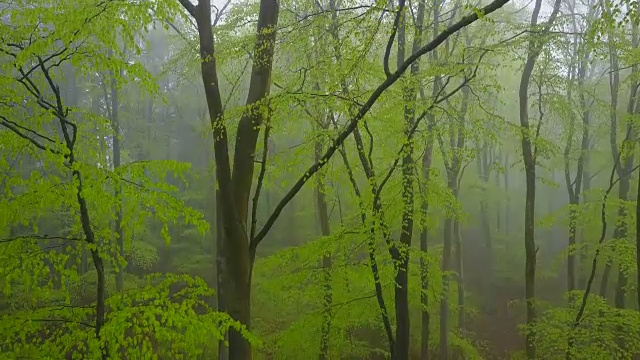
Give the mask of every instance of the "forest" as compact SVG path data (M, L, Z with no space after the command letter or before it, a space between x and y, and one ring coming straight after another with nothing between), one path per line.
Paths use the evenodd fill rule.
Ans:
M388 359L397 360L528 359L640 359L640 63L640 5L629 0L0 0L0 359L222 359Z

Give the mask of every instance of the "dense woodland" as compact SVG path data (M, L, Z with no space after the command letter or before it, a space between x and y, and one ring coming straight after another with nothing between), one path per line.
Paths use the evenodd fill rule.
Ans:
M179 0L0 0L0 359L204 359L639 359L640 351L640 183L638 176L640 96L640 19L637 2L628 0L411 0L242 0L222 2Z

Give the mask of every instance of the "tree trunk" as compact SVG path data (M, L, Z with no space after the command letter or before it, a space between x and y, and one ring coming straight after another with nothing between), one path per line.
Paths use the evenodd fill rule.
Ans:
M628 234L628 227L626 219L627 213L624 203L628 198L628 194L630 189L631 173L633 169L635 141L634 143L635 134L633 124L629 120L626 129L625 144L632 147L626 157L623 165L618 174L620 178L619 187L619 199L621 202L618 213L618 220L614 236L619 241L625 241ZM621 309L625 308L626 289L628 281L627 269L620 265L619 270L614 302L616 307ZM640 101L637 99L640 82L634 81L627 108L627 113L632 116L640 113ZM638 31L638 26L634 24L632 31L632 43L633 49L637 49L640 42ZM632 77L636 77L640 70L637 65L632 67ZM622 158L619 162L622 163Z
M122 187L119 180L115 184L116 212L116 219L115 226L117 237L117 243L118 255L117 264L118 273L116 279L116 290L119 292L123 290L124 280L124 268L121 263L124 258L124 235L122 225L123 216L122 211L123 206L122 191ZM113 132L113 166L115 172L121 165L121 154L120 143L121 137L119 121L119 94L117 86L117 80L114 74L111 73L110 93L111 111L111 125Z
M423 200L421 206L421 210L422 220L420 238L420 249L423 255L420 260L421 286L421 360L429 360L430 356L429 342L431 337L430 326L431 320L429 310L428 291L429 287L428 270L428 264L425 258L428 253L428 229L427 224L429 205L428 198L429 194L428 191L432 161L434 138L435 117L431 113L428 117L427 141L424 153L422 159L422 176L424 187ZM437 36L439 25L439 0L434 0L433 7L433 21L432 28L434 37ZM418 34L422 36L422 26L424 22L424 1L420 1L419 16ZM439 76L436 76L432 90L432 97L437 96L439 87ZM432 61L437 62L437 48L431 54ZM426 100L424 88L420 88L420 96L422 100Z
M478 172L483 182L482 197L480 204L480 213L483 239L485 255L484 253L486 271L482 278L484 282L484 291L488 307L489 313L494 313L495 309L493 282L493 252L491 231L489 214L488 191L488 187L490 179L490 163L488 157L490 149L486 141L483 146L478 151L477 166L478 164ZM496 207L498 220L497 225L499 231L500 225L500 218L499 207ZM496 175L496 181L499 185L499 177Z
M526 355L528 360L532 360L536 358L535 332L531 328L536 319L535 290L535 279L537 250L535 240L535 210L536 188L536 160L532 143L533 134L529 121L529 85L536 61L542 50L544 43L531 36L528 46L528 53L521 78L519 89L519 116L522 134L521 139L522 151L525 170L526 189L524 222L525 226L524 240L526 261L525 266L525 277L526 319L528 328L526 334ZM532 31L537 27L542 0L536 0L530 23ZM558 12L561 1L555 0L553 10L543 32L547 32L554 22Z
M569 214L569 228L568 247L569 251L567 257L567 291L572 291L576 289L575 261L575 255L576 251L575 247L576 243L576 231L577 213L576 208L579 204L577 199L573 196L569 204L570 205Z
M227 279L228 277L225 259L227 259L224 246L224 234L220 191L218 188L215 192L216 214L215 222L216 266L216 279L217 301L217 310L221 312L228 312L228 302L227 298L228 284ZM228 341L228 332L226 332L225 339L218 341L218 360L229 360L229 349L225 342Z
M610 75L611 107L616 106L610 113L610 144L614 161L616 165L616 171L619 178L618 199L622 202L626 201L630 187L630 175L633 165L634 158L632 150L626 157L622 151L629 150L624 147L619 150L620 145L617 140L618 130L617 108L619 89L619 74L620 70L616 49L612 43L609 50L611 71ZM624 269L620 268L618 275L614 301L616 307L624 309L626 288L628 279ZM618 219L614 234L615 241L623 241L627 234L627 225L625 219L626 209L622 203L618 209ZM637 100L639 81L633 80L626 111L629 116L640 112L640 104ZM606 296L609 278L612 266L611 258L606 264L601 283L600 296ZM635 146L632 142L634 135L632 124L628 122L626 128L626 134L622 145ZM632 28L632 48L637 49L640 44L638 26L634 24ZM630 75L634 80L640 70L639 65L633 65Z
M391 359L395 359L395 341L387 308L385 303L376 255L376 245L375 240L376 236L375 227L371 226L369 230L369 238L367 243L371 273L373 277L375 292L383 324L389 345L389 351L391 355ZM342 145L339 151L346 169L350 183L358 201L359 208L361 215L361 221L363 226L367 225L367 212L365 211L363 197L355 178L355 176L349 162L344 145ZM362 142L359 135L359 130L354 132L357 144L357 150L366 175L373 188L377 188L373 174L363 153ZM383 217L379 217L383 235L388 244L391 240ZM379 216L376 209L376 204L374 201L374 216Z
M265 121L264 111L260 111L270 93L272 67L279 7L279 3L274 0L261 0L258 17L257 32L249 89L246 103L247 107L238 124L235 147L233 173L231 167L227 132L223 117L223 108L217 73L210 0L200 0L196 6L187 0L179 1L196 21L198 31L202 77L213 134L216 166L216 176L219 186L220 209L224 231L224 253L228 276L227 289L228 313L250 330L251 269L255 255L255 245L247 233L249 199L252 186L256 146L261 124ZM252 358L251 347L247 340L236 330L231 330L229 334L229 358L236 360L247 360Z
M504 161L504 182L503 180L504 186L505 195L504 214L504 229L505 235L509 235L510 223L510 207L509 184L509 156L507 152L505 152Z
M423 195L423 200L421 206L421 210L422 220L420 238L420 249L424 256L420 258L421 280L421 356L421 360L428 360L430 356L429 351L430 329L430 314L428 308L428 290L429 286L428 277L428 265L425 257L428 253L428 233L427 220L429 204L428 199L428 189L430 177L430 171L432 162L433 142L433 128L434 118L430 117L429 132L426 147L422 159L422 176L425 192Z
M324 291L322 321L319 359L324 360L329 359L329 342L331 330L332 316L331 308L332 304L331 267L331 254L323 254L321 263L323 270ZM321 235L325 237L330 236L330 227L328 207L326 202L325 193L326 183L325 176L325 172L321 170L316 175L316 187L315 191L317 212L319 216ZM317 138L315 145L315 161L319 161L322 154L322 142Z
M617 137L618 125L618 101L620 82L620 71L616 44L614 40L615 36L613 31L609 30L608 34L609 54L609 62L610 69L609 73L610 99L609 109L610 121L610 140L611 152L617 167L619 167L618 162L622 160L619 158ZM600 283L599 296L607 297L608 283L612 265L612 258L607 258ZM605 6L603 10L611 15L610 10Z
M499 234L502 230L502 223L501 212L499 202L497 202L496 210L496 234ZM499 162L497 161L501 158L501 154L497 147L492 146L491 149L492 156L489 165ZM500 187L500 172L495 170L495 184L497 189L501 188Z
M626 289L628 281L628 277L626 272L630 269L624 269L621 264L619 268L618 273L617 285L615 291L614 303L617 308L624 309L625 305ZM627 213L625 204L620 204L617 215L618 219L617 225L614 231L614 237L615 241L626 241L627 233ZM626 201L630 187L630 179L631 175L627 175L620 179L619 186L619 192L618 197L621 202ZM624 167L627 172L631 172L631 168Z
M635 241L636 245L636 281L637 301L638 307L640 310L640 221L636 220L636 237ZM640 176L638 180L636 199L636 219L640 219Z
M410 347L410 322L408 288L409 252L412 240L414 223L413 219L414 209L414 163L413 159L414 145L411 131L415 122L415 115L416 87L408 80L403 89L404 105L404 132L406 144L404 155L402 159L402 188L403 210L399 249L400 257L396 271L395 302L396 324L395 343L396 347L395 351L396 359L401 360L408 360ZM397 68L401 67L405 60L405 53L406 11L401 7L397 10L401 12L399 23L398 39ZM424 14L424 1L420 1L419 18L417 27L421 27ZM412 64L410 77L417 77L419 62L417 61ZM413 53L417 52L420 46L420 36L415 36L412 49ZM401 1L402 7L405 2Z
M458 293L459 321L458 325L464 326L464 295L462 279L462 253L459 229L459 225L456 225L458 214L448 216L444 225L444 241L442 265L443 277L443 297L441 302L440 325L440 346L439 359L448 359L449 333L448 324L450 315L448 306L450 283L450 278L446 273L456 270ZM450 159L445 162L448 189L454 197L454 201L458 201L459 185L462 161L460 152L465 146L465 128L470 92L469 87L462 87L462 101L460 113L461 120L459 125L451 125L449 135ZM441 142L440 147L444 158L446 159L445 144ZM455 259L452 259L452 250L455 246Z
M351 116L346 127L341 130L318 162L309 167L290 189L277 205L256 237L249 240L246 231L249 196L253 179L255 149L261 125L264 121L262 111L256 111L269 94L271 73L279 8L279 3L274 0L261 0L258 17L257 36L246 110L239 122L236 136L233 175L231 169L227 132L223 117L222 103L217 74L211 14L211 0L200 0L197 6L186 0L178 0L197 22L203 83L213 132L216 167L216 174L220 187L225 239L225 248L230 281L229 290L229 315L250 328L250 291L251 269L255 256L256 247L264 238L280 215L284 208L314 174L323 167L341 146L350 134L355 134L359 123L383 93L401 77L412 63L444 42L453 33L478 20L480 14L488 15L505 5L510 0L496 0L477 12L468 14L409 57L395 72L387 74L387 78L375 89L364 104ZM237 331L232 331L229 336L230 358L240 360L251 359L251 346Z
M443 283L443 294L440 303L440 315L439 334L440 338L439 343L439 354L438 359L443 360L447 360L449 357L449 339L448 335L449 331L449 297L448 299L450 281L448 273L452 270L452 246L453 220L450 218L446 218L444 222L443 247L442 263ZM455 184L451 185L451 180L448 180L449 188L457 186ZM454 180L456 184L458 183Z
M465 316L464 305L465 299L463 266L462 249L460 226L460 220L456 218L453 225L453 230L455 245L455 270L457 274L458 305L458 330L463 333L465 329Z

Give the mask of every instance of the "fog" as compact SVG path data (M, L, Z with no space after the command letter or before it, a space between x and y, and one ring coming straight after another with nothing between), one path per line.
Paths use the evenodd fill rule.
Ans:
M640 187L636 157L639 72L637 10L625 3L568 0L471 2L459 0L369 2L365 1L122 1L0 1L0 277L0 357L10 359L544 359L636 359L640 354L640 224Z

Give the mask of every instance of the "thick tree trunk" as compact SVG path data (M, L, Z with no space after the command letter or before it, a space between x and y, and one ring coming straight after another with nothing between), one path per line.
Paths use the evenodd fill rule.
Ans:
M261 124L265 121L262 109L270 91L272 66L279 9L279 2L272 0L261 0L258 17L257 32L249 89L246 103L247 109L239 121L236 137L233 172L231 168L227 131L223 118L223 109L217 73L210 0L200 0L196 6L187 0L179 1L194 18L198 29L202 77L213 134L216 166L216 176L219 186L220 209L224 231L224 252L228 278L226 283L227 289L228 313L235 319L250 329L251 268L255 257L255 243L250 247L247 231L249 199L253 180L255 150ZM231 330L229 334L229 358L236 360L248 360L252 358L251 347L247 340L236 330Z
M227 296L228 286L227 277L228 279L227 269L225 261L226 258L224 244L225 245L220 191L218 188L215 192L216 213L215 224L215 230L216 258L215 257L216 275L217 305L217 310L221 312L228 312L228 303ZM218 360L229 360L229 349L225 341L228 341L228 333L225 334L225 339L218 342Z
M274 224L284 208L314 174L324 166L351 133L355 134L359 123L383 93L401 77L412 63L444 42L453 33L478 20L480 13L487 15L500 8L510 0L496 0L483 8L460 19L407 59L395 72L387 74L387 78L376 88L365 103L351 117L346 127L342 129L323 155L321 161L310 166L278 204L254 239L248 239L246 231L249 195L253 179L254 156L260 126L264 121L262 111L256 111L269 95L270 81L279 8L277 0L261 0L259 13L256 45L247 101L247 109L240 120L236 137L233 173L232 177L226 126L223 120L223 109L217 74L211 14L211 0L200 0L196 6L188 0L178 0L196 21L199 39L202 78L213 131L217 178L220 186L227 260L230 281L229 290L229 314L249 328L250 312L250 290L251 270L256 248ZM230 358L240 360L251 359L251 346L237 331L232 331L229 336ZM392 254L398 250L391 246ZM382 215L380 211L376 211L376 216ZM380 207L379 201L375 208Z

